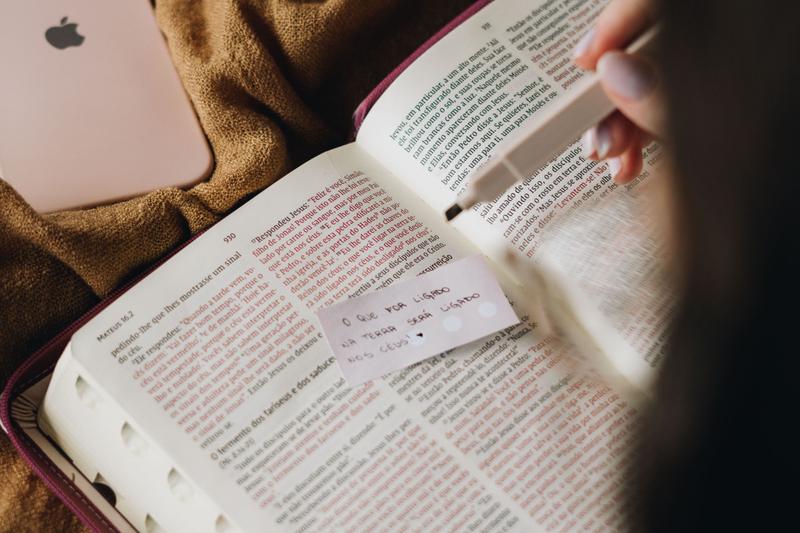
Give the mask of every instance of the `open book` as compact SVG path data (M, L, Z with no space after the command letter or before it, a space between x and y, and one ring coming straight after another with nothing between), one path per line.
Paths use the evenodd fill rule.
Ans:
M117 508L134 528L144 531L452 531L611 530L624 527L624 493L637 412L616 390L570 372L570 346L540 335L530 321L356 388L347 386L316 324L315 310L478 252L493 260L509 297L519 303L525 282L504 273L500 259L508 245L533 262L548 251L545 238L560 217L629 191L614 186L605 166L583 160L576 145L500 199L461 216L453 227L441 215L476 168L504 138L521 129L578 82L582 75L570 62L571 49L606 2L595 0L566 2L497 0L478 12L427 51L392 84L369 113L354 143L329 151L308 162L235 211L118 299L74 335L53 375L38 420L88 480L113 488ZM660 358L668 296L620 300L592 284L603 273L597 263L550 260L599 317L626 316L625 322L609 318L607 325L647 368ZM596 236L611 247L631 220L619 219L619 227ZM655 272L656 253L640 255L640 272ZM648 175L659 156L655 147L645 163Z

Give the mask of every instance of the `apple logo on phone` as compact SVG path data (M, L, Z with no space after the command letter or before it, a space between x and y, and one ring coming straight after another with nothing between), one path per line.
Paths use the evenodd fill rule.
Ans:
M81 45L84 41L85 37L79 34L77 30L78 23L68 23L68 17L63 17L60 22L59 26L50 27L45 33L45 37L49 44L58 49L64 49L70 47L76 47Z

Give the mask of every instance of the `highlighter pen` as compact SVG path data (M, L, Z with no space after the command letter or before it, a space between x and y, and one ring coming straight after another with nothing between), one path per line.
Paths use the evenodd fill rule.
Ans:
M526 132L519 135L506 145L501 145L497 154L492 154L490 160L476 170L465 190L445 212L446 220L451 221L463 211L472 207L478 203L492 201L518 182L533 175L584 132L612 113L616 108L605 94L599 76L591 71L579 82L577 87L534 120L534 125ZM630 54L643 51L652 44L657 31L655 26L647 31L625 50Z

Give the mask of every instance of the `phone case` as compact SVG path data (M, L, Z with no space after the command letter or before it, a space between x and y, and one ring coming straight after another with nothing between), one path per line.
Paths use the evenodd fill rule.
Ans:
M34 2L14 1L0 2L0 62L3 82L0 86L0 158L4 179L37 211L46 212L92 206L130 198L163 187L186 187L207 178L212 166L211 151L155 19L150 1L142 0L119 2L98 2L94 0L38 0Z

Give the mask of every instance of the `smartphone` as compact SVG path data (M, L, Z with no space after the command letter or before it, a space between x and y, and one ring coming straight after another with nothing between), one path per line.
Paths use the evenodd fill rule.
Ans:
M0 4L0 174L36 211L45 212L94 206L132 197L162 187L187 187L208 177L213 165L212 155L196 114L178 76L148 0L103 1L93 0L3 0Z

